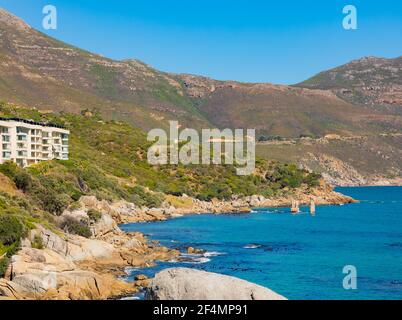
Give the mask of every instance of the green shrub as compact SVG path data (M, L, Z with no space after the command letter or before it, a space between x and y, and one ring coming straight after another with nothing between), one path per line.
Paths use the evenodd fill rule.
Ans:
M40 249L40 250L44 248L43 240L41 236L39 235L35 235L33 240L32 243L32 248L39 249Z
M307 172L309 171L298 169L295 164L277 164L268 171L265 177L268 182L271 183L274 189L293 188L291 189L299 188L303 184L304 184L310 187L314 187L318 186L321 178L321 174L311 173Z
M7 161L0 165L0 172L12 179L13 179L16 173L19 168L18 167L15 163L11 161Z
M82 206L81 205L79 202L75 202L73 203L69 206L69 210L72 211L78 210L81 209Z
M87 213L88 216L90 220L94 222L98 222L102 217L102 213L101 213L98 211L93 209L89 209Z
M160 194L147 192L143 187L139 186L135 186L128 189L128 191L130 195L127 200L139 206L145 206L150 208L154 208L159 207L161 206L164 200L164 197Z
M308 186L312 188L317 187L319 186L320 182L321 178L322 180L322 175L317 173L308 173L304 179L303 182L308 185Z
M69 233L81 236L86 238L90 238L92 234L87 224L83 221L77 221L76 219L70 218L65 218L63 222L61 223L60 227L65 231Z
M2 215L0 218L0 241L3 245L8 246L13 245L17 243L19 244L22 237L26 235L26 231L23 225L17 217L13 216Z
M26 172L21 170L21 171L16 172L16 173L14 176L14 181L17 188L25 192L26 192L31 188L32 184L32 179L30 175Z
M4 277L8 267L10 259L7 257L2 258L4 259L0 259L0 278L3 278Z
M74 191L71 195L72 200L76 201L80 201L78 200L82 197L80 196L83 196L83 193L78 191Z
M56 215L61 215L66 208L67 208L69 204L69 200L65 194L58 194L52 190L50 190L40 189L39 192L38 191L36 195L37 195L42 205L42 208L46 211L47 211Z

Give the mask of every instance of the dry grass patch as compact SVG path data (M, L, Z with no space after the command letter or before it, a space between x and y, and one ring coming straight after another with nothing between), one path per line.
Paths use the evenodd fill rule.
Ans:
M176 208L180 208L184 209L191 208L193 205L193 199L189 197L179 197L171 195L167 195L166 198L166 200L168 203Z

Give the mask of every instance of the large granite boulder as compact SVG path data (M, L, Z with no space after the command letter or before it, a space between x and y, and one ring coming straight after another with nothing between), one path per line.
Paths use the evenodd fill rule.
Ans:
M156 275L146 292L146 299L149 300L286 300L286 298L264 287L233 277L193 269L181 268L166 269Z
M10 281L6 279L0 279L0 300L5 299L13 299L11 300L18 299L22 299L29 294L28 290L14 282Z
M116 296L131 293L135 291L134 284L126 283L118 280L111 274L100 274L96 272L82 269L68 258L48 249L41 250L32 248L23 248L17 255L12 256L11 269L11 273L9 279L0 279L0 297L5 297L13 299L72 299L76 300L87 299L105 299L111 296Z
M97 239L88 239L74 235L59 235L38 225L36 230L31 231L31 238L33 239L35 235L41 236L44 248L48 249L57 253L70 261L76 262L89 260L92 261L101 261L105 264L114 263L119 264L123 264L124 262L116 249L113 245Z

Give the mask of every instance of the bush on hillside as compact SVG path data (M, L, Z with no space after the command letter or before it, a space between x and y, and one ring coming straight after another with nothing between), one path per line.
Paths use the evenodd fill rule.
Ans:
M33 191L35 197L39 203L43 210L58 216L62 214L64 210L68 207L70 203L69 198L66 194L59 194L51 189L46 189L40 186Z
M139 206L145 206L151 208L160 207L162 204L164 200L163 196L160 194L147 192L143 187L139 186L135 186L128 189L129 195L130 195L127 200Z
M44 248L44 245L43 240L41 236L37 234L38 235L35 235L33 240L32 243L32 248L39 249L40 249L40 250Z
M3 278L4 277L8 267L10 260L8 257L4 257L3 259L0 259L0 278Z
M11 161L7 161L0 165L0 172L12 179L14 179L14 177L16 173L19 168L18 167L15 163Z
M64 231L69 233L72 234L78 235L86 238L90 238L92 234L87 224L83 221L78 221L75 219L69 217L64 219L60 226Z
M98 222L102 217L102 213L94 209L89 209L87 213L87 214L89 218L92 222Z
M31 188L32 184L32 179L30 175L26 172L21 170L21 171L16 172L14 176L14 181L17 188L25 192L26 192Z
M23 225L17 217L5 215L0 215L0 243L6 246L9 246L20 242L21 238L26 235L26 231Z
M298 188L304 184L310 187L315 187L319 185L319 181L321 178L321 174L311 173L305 170L298 169L295 164L279 164L274 167L267 173L265 177L268 182L272 183L274 187L278 189L285 188Z

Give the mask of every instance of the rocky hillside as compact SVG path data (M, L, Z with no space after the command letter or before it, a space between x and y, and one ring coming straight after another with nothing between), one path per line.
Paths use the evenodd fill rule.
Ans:
M306 138L281 141L274 141L261 143L257 145L257 155L264 158L268 158L283 162L291 162L296 163L301 167L321 173L325 179L334 185L343 186L376 185L402 185L402 163L401 165L402 152L401 148L402 142L402 134L385 134L381 135L341 137L336 135L329 135L325 137L317 139Z
M137 60L123 61L115 61L76 48L49 37L33 29L18 18L0 9L0 99L26 106L34 106L43 110L78 112L86 108L97 108L109 119L124 119L143 129L166 127L169 119L177 120L184 125L196 128L214 127L247 128L256 128L260 134L277 135L288 137L297 137L301 135L323 135L329 133L349 134L353 133L376 132L401 127L401 119L392 119L388 116L360 106L355 106L339 98L330 91L314 90L266 84L251 84L228 81L217 81L199 76L169 74L158 71Z
M343 99L352 103L374 107L379 107L391 109L401 112L402 106L402 57L392 59L388 59L373 57L367 57L351 62L342 66L323 72L297 85L299 87L314 89L330 90Z
M125 61L114 61L76 48L49 37L33 29L18 18L0 8L0 96L2 100L9 101L28 106L35 106L43 110L78 112L84 108L97 108L110 118L129 119L139 127L146 128L154 127L165 118L177 119L190 125L208 126L208 122L198 113L185 93L182 84L170 76L155 70L141 62L135 60Z
M401 117L397 118L370 110L360 106L353 105L341 99L330 91L316 90L269 84L249 84L234 82L219 82L206 78L184 75L179 75L188 89L188 93L200 99L197 107L210 122L221 128L256 128L258 136L267 135L276 135L293 138L304 135L309 136L322 136L329 133L338 133L344 135L372 132L381 132L385 129L390 130L399 128L402 124Z

